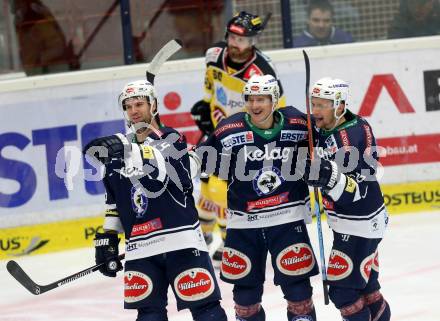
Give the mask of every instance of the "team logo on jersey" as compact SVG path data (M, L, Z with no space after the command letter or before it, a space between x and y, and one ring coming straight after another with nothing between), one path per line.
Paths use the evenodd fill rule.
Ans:
M247 131L245 132L241 132L229 135L220 141L222 142L223 147L227 150L231 149L232 147L254 142L254 138L253 133L252 131Z
M303 140L307 138L307 131L295 130L282 130L281 132L280 141L287 141L298 142Z
M333 281L340 280L345 278L350 275L353 269L353 263L350 257L344 253L338 250L333 249L331 253L327 271L328 280Z
M147 209L148 205L148 198L144 195L142 190L141 188L137 188L134 186L132 186L131 191L131 202L133 211L136 213L136 218L141 218L145 213Z
M369 256L368 256L361 262L360 267L360 273L362 277L365 281L367 283L369 279L371 272L373 262L375 253L374 253Z
M228 102L228 98L226 93L223 87L219 86L216 90L216 97L218 102L225 107L226 107Z
M148 297L151 293L153 289L153 284L151 279L147 275L137 271L126 271L124 275L124 282L125 286L124 293L124 300L128 303L132 303L140 301Z
M156 218L154 219L141 224L137 224L133 226L130 237L142 235L146 235L154 231L162 229L162 224L160 218Z
M206 298L214 292L215 286L214 281L211 275L208 270L201 268L193 268L185 271L181 273L175 278L174 283L174 288L176 293L182 300L187 301L194 301L201 300Z
M251 270L251 261L246 255L241 252L234 249L228 247L224 247L222 256L221 273L225 278L234 280L242 278L249 274Z
M253 180L253 188L256 193L260 196L269 194L273 192L285 181L281 174L280 170L275 167L268 166L263 168L258 171Z
M311 247L305 243L296 243L298 244L291 245L282 250L278 255L276 259L276 263L279 270L284 274L293 276L306 274L312 270L315 265L315 261Z

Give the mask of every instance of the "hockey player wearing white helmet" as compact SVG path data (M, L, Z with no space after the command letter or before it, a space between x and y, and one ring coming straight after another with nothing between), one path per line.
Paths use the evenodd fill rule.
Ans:
M215 130L197 151L203 160L203 152L207 146L215 148L216 154L221 157L214 172L227 182L227 231L221 266L221 279L234 285L233 296L237 321L265 321L265 314L262 304L263 287L266 276L266 260L269 253L274 271L274 283L280 286L287 302L287 321L302 320L312 321L316 320L310 277L319 273L316 261L304 221L310 213L306 205L309 199L307 186L302 179L290 180L289 173L294 168L299 146L307 146L307 135L306 116L294 107L278 108L280 92L277 80L271 75L254 75L247 82L242 93L246 111L234 114L221 121ZM227 173L221 171L223 159L228 164Z
M251 77L245 86L243 92L243 98L245 102L245 108L250 117L250 121L262 129L267 129L273 127L274 117L273 113L278 106L280 92L277 80L271 75L265 75L263 76L255 76Z
M347 109L349 86L345 81L327 77L319 80L312 86L310 92L313 117L319 130L315 150L317 155L313 160L307 159L304 166L297 166L298 169L306 168L303 173L305 181L312 186L321 188L323 202L328 218L328 223L333 232L333 244L327 271L330 299L341 312L343 320L352 321L389 321L391 313L389 305L382 296L378 279L379 272L378 245L382 239L388 222L388 217L380 187L375 175L378 165L378 157L375 138L371 127L366 120Z
M338 79L334 79L326 77L321 79L315 83L310 94L313 114L317 127L327 130L331 130L345 121L344 116L347 110L346 107L348 95L348 85L345 81Z
M158 129L160 125L160 120L158 112L156 93L154 86L149 82L145 80L139 80L137 81L126 84L119 96L118 101L120 107L123 111L128 127L139 137L137 137L140 142L144 141L149 131L153 131Z
M93 157L105 165L105 176L103 180L106 191L106 208L103 233L97 233L95 239L95 256L97 264L106 263L100 270L106 276L115 277L117 272L122 269L122 264L118 259L118 233L125 233L124 308L138 310L137 321L168 321L166 308L168 289L171 286L176 298L178 310L189 309L195 321L226 321L227 317L220 305L221 296L200 224L192 195L193 187L190 175L190 165L185 138L173 129L162 125L158 115L157 97L153 85L147 81L141 80L129 83L123 89L118 100L129 126L134 131L126 136L120 133L95 139L86 146L84 151L87 156Z
M244 102L241 98L243 88L252 75L264 75L269 74L277 78L275 69L269 57L263 54L256 46L258 38L264 30L269 17L268 15L264 18L248 12L242 11L232 17L226 25L225 40L212 45L206 52L205 58L206 66L204 86L205 95L202 100L195 103L191 110L193 118L204 136L210 135L221 120L244 110ZM217 224L220 229L223 241L226 231L225 227L226 221L225 214L226 192L227 188L223 180L219 180L215 175L208 178L202 177L200 196L198 202L199 216L207 241L212 240L212 232ZM212 257L215 264L220 264L222 251L221 245ZM285 100L282 87L279 82L280 95L279 100L279 106L285 106Z

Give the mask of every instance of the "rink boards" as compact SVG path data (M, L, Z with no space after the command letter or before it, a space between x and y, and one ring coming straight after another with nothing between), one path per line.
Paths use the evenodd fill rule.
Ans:
M103 216L94 217L63 221L45 224L16 227L14 228L2 229L0 241L0 259L9 259L25 255L39 254L83 247L89 247L92 251L93 245L92 241L96 231L102 231ZM411 213L415 215L419 212L436 211L437 215L440 208L440 181L431 181L416 183L384 185L382 187L387 208L390 214Z

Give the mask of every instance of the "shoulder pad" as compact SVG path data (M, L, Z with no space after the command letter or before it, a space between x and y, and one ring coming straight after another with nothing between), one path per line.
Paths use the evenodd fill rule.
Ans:
M276 75L276 71L275 67L270 58L259 51L256 51L256 58L254 62L263 72L265 74L270 74L278 78Z
M214 63L216 63L221 55L222 52L224 48L220 47L211 47L206 51L205 58L205 64Z
M165 126L161 126L158 131L162 134L161 135L160 138L164 139L171 135L174 135L170 137L176 137L176 134L179 138L178 140L179 142L182 138L182 136L180 132L179 132L175 129L171 127Z
M237 113L221 121L214 132L214 136L218 137L227 132L232 131L237 129L241 129L245 127L243 113Z

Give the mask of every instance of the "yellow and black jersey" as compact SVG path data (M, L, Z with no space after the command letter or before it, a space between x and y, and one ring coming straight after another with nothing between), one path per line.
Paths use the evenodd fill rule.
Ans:
M242 97L242 91L249 78L255 74L260 75L270 74L277 78L276 72L270 59L255 48L253 56L250 60L240 66L238 70L227 64L227 45L224 41L215 44L207 50L205 58L206 63L205 84L205 96L203 100L211 105L211 117L215 128L220 120L231 115L243 110L244 104ZM285 99L280 81L280 96L279 107L285 107Z

